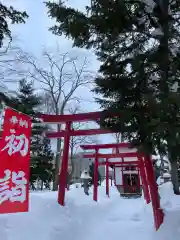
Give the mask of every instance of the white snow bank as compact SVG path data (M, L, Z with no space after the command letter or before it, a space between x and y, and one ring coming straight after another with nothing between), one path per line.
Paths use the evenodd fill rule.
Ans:
M80 178L83 179L91 179L91 178L88 171L86 170L84 170L81 174Z
M92 189L90 189L90 196L86 196L83 191L82 187L76 188L76 185L72 185L70 191L66 192L66 207L61 207L57 202L57 192L33 193L30 194L30 209L29 213L24 213L4 215L0 215L0 240L57 240L61 239L66 240L109 240L111 237L113 240L117 240L120 238L128 240L179 240L180 234L180 197L173 194L172 185L169 181L158 188L161 196L161 204L165 213L165 220L158 232L155 232L151 204L146 205L145 201L141 198L135 199L125 199L120 197L120 195L115 186L110 187L110 198L105 196L105 186L98 187L98 201L97 203L92 200Z
M154 8L156 4L155 1L151 0L142 0L142 2L144 2L146 6L145 7L145 11L148 13L152 13Z
M156 183L159 185L163 184L164 182L164 180L160 175L157 179Z
M68 240L79 240L84 239L83 235L88 232L88 228L92 218L94 217L93 214L99 215L107 209L107 205L112 201L120 198L118 193L115 188L111 188L111 200L105 196L105 188L103 187L99 188L99 202L95 203L92 199L92 193L90 196L86 196L81 188L72 187L70 191L66 192L66 207L61 207L57 202L57 192L33 193L30 194L30 209L29 213L24 213L10 214L0 215L0 239L3 240L57 240L61 239Z
M114 187L114 181L110 179L109 180L109 189L111 189L111 182ZM106 186L106 180L104 181L102 181L101 186L104 187Z
M152 31L151 35L155 37L156 36L162 36L163 34L162 30L159 28L155 29L154 31Z
M159 186L159 192L161 199L160 198L161 207L166 210L168 206L169 207L172 207L172 201L175 196L174 194L172 182L167 182Z
M171 177L170 173L167 172L163 174L163 178L171 178Z
M171 182L167 182L159 186L159 193L161 198L160 203L161 201L161 206L163 210L165 215L164 222L157 233L154 236L154 240L179 240L180 238L180 196L174 195L173 188L173 186Z

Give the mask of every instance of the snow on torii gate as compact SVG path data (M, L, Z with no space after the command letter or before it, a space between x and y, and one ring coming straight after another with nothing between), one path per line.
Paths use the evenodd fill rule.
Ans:
M50 138L59 138L64 137L64 147L63 152L61 169L60 176L58 196L58 203L63 206L64 206L66 184L68 167L69 148L70 142L70 136L83 136L90 135L103 134L112 133L112 130L98 129L85 129L77 130L71 129L73 122L94 121L99 120L104 112L90 112L88 113L82 113L69 115L58 115L40 114L40 118L42 119L44 123L61 124L65 124L65 129L58 132L47 132L46 136ZM163 214L161 208L160 210L160 205L158 193L157 186L155 181L154 172L152 165L151 156L142 156L145 161L145 167L149 186L153 208L155 224L157 230L163 221ZM117 116L117 114L110 115L105 116L110 117ZM98 160L98 155L97 158Z

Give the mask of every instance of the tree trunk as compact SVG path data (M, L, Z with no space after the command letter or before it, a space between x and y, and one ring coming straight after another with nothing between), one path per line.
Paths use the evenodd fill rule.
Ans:
M69 175L68 181L68 185L70 185L70 183L73 177L75 168L75 164L73 160L74 146L72 143L71 148L70 156L71 166L71 171Z
M55 161L55 169L53 179L53 191L57 191L58 189L59 181L59 177L61 162L61 140L59 137L57 140L56 156ZM57 131L60 131L61 130L61 126L59 125L57 125Z
M35 186L33 182L31 182L31 187L34 192L36 190Z
M165 166L163 157L160 155L160 162L161 160L160 167L160 174L162 177L165 171Z
M171 161L171 179L173 184L174 192L175 194L179 195L179 187L178 172L178 166L176 161Z
M43 184L44 184L43 180L41 180L41 191L43 191Z

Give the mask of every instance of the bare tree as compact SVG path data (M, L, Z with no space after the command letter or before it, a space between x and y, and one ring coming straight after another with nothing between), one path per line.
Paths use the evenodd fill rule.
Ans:
M74 158L76 154L77 154L80 149L79 148L80 145L84 144L88 144L97 143L98 141L98 139L94 136L72 136L70 142L70 155L71 167L71 171L69 179L70 182L74 174L75 169L75 165ZM85 122L78 122L73 124L73 128L74 130L85 129L89 128L89 125ZM80 112L80 106L81 105L78 104L74 105L68 109L69 113L74 114Z
M73 166L72 162L73 156L78 152L79 148L80 145L84 144L88 144L97 143L98 141L98 139L94 136L73 136L71 137L70 146L70 155L71 163ZM81 129L85 129L89 128L89 125L85 122L78 122L73 124L73 129L77 130ZM76 105L70 108L69 109L69 113L74 114L80 112L80 105Z
M45 93L45 99L44 103L46 107L47 113L59 114L63 114L67 111L67 107L72 101L76 103L80 101L78 94L80 95L80 90L83 91L83 88L86 87L93 82L93 78L92 74L88 69L89 64L87 58L87 57L80 58L74 56L69 53L60 53L59 48L52 52L45 49L42 56L41 61L38 61L33 57L26 53L19 53L19 61L26 66L25 73L36 82L40 84ZM61 164L60 165L61 147L62 143L61 139L57 139L57 151L55 163L55 174L54 179L53 190L57 190L58 186L59 172ZM62 127L59 123L57 126L57 131L61 130Z
M115 139L116 143L121 143L122 141L122 134L120 133L114 133L113 136Z
M14 92L9 90L9 83L14 84L12 83L16 84L19 80L19 78L21 75L20 69L16 67L16 56L20 49L11 42L6 42L0 49L0 91L7 94L11 92L12 93Z

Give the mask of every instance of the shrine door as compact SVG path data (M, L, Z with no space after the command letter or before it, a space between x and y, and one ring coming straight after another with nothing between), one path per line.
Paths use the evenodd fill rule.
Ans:
M140 193L140 182L139 175L137 174L123 174L123 181L124 189L124 193L129 194L127 193L132 194L136 194Z

